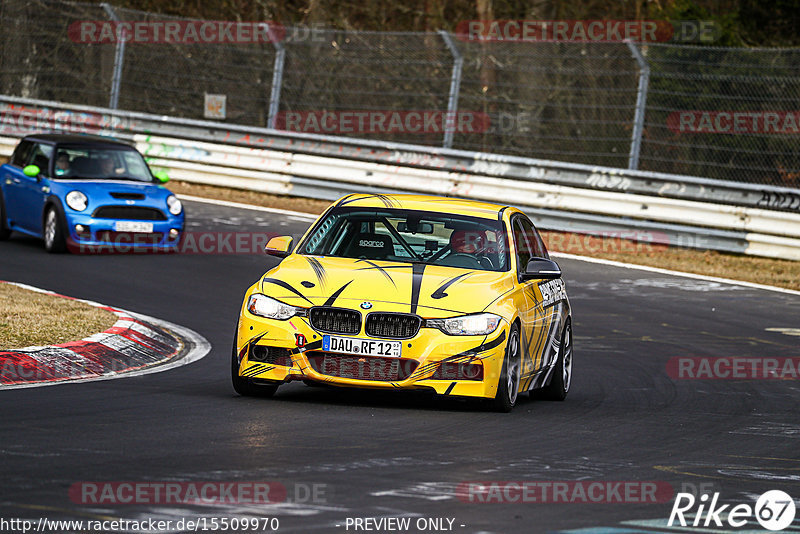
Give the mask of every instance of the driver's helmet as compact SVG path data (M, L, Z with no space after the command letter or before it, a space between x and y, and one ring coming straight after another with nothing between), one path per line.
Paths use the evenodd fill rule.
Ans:
M476 255L485 253L487 245L487 239L483 232L476 230L462 230L454 230L449 237L450 246L454 253L459 253Z

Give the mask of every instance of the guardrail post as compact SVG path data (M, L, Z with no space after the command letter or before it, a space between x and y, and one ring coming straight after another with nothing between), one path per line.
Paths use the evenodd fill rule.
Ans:
M122 39L117 39L115 50L114 64L109 101L109 108L113 109L117 109L118 105L123 65L126 40L123 35ZM102 3L101 5L108 16L114 23L119 23L120 21L113 8L110 4Z
M271 26L268 29L268 33L272 41L276 51L275 61L274 62L272 82L269 105L267 127L274 130L278 114L281 94L281 90L286 50L285 46L274 32Z
M456 115L462 74L463 56L453 41L451 36L445 30L440 30L439 33L452 55L454 60L450 84L447 115L444 122L444 139L443 144L444 148L452 148L455 127L456 129L457 119Z
M649 83L650 69L646 60L637 46L629 40L624 40L639 65L639 77L634 122L632 133L630 153L628 163L628 169L633 170L638 170L645 115L646 101Z

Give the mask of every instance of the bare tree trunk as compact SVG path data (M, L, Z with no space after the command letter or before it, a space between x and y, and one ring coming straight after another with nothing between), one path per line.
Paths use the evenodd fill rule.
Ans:
M481 61L480 79L483 92L488 95L494 89L496 78L495 65L493 59L486 48L490 45L482 44L480 61ZM485 21L490 21L494 19L493 0L476 0L477 19Z

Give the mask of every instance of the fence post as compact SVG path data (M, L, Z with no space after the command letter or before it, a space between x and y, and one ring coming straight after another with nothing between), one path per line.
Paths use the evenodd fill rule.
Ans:
M275 34L271 26L268 26L268 34L274 45L276 53L273 70L272 84L271 89L269 105L267 127L271 129L275 129L280 100L286 49L279 36Z
M122 39L118 38L116 44L115 51L114 64L109 101L109 108L114 109L118 108L119 98L126 39L124 35ZM110 4L102 3L101 5L110 19L115 23L119 23L120 21L113 8Z
M444 122L444 139L443 144L444 148L452 148L455 128L457 123L457 119L456 115L458 107L458 102L462 73L463 57L449 34L443 30L438 31L445 44L450 51L454 60L450 84L447 115Z
M628 169L633 170L638 169L642 138L644 125L647 93L648 91L650 71L649 65L639 49L631 40L626 39L625 42L639 66L639 78L635 113L628 164Z

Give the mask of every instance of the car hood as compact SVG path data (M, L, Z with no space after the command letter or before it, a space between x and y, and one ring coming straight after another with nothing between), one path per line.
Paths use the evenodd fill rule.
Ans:
M131 180L118 180L104 179L100 180L80 179L73 180L67 179L50 180L51 189L59 188L67 191L72 190L79 190L90 196L98 195L103 196L111 192L120 193L137 193L145 195L146 198L165 198L172 193L162 185L150 182L138 182Z
M291 255L264 276L261 282L261 292L289 304L305 307L323 305L358 308L365 302L371 303L373 307L361 309L416 313L424 317L433 318L481 311L503 293L513 288L512 273L472 270L441 266L372 260L296 255Z

